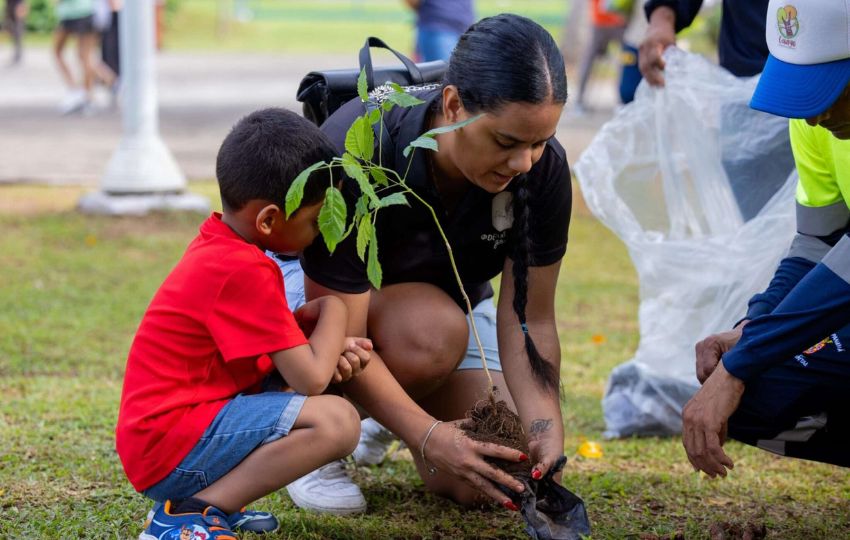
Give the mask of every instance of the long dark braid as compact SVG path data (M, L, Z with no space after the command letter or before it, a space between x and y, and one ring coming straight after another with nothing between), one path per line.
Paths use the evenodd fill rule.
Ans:
M538 24L524 17L512 14L503 14L483 19L472 26L461 37L451 57L443 84L456 86L464 107L469 113L492 112L509 103L565 103L567 98L567 84L563 58L552 36ZM541 356L527 328L526 311L528 296L529 241L530 219L528 206L529 188L526 174L513 179L514 195L512 206L514 221L512 229L514 288L513 307L524 334L525 346L533 376L540 386L549 391L557 392L559 387L559 374L555 366Z
M556 393L560 385L559 373L554 365L541 356L527 327L526 310L528 292L529 247L530 213L528 207L528 199L529 195L527 175L523 174L513 180L516 184L512 204L512 209L514 220L512 229L513 241L513 269L514 287L513 308L523 331L525 346L533 376L543 388Z

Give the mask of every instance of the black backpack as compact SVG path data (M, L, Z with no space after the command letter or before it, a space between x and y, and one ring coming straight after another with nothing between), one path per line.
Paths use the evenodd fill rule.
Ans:
M387 82L393 82L405 87L427 88L431 86L438 87L446 70L447 64L443 61L416 63L390 47L379 38L369 36L359 54L360 69L340 69L310 72L302 80L297 91L296 99L303 104L303 116L319 126L339 107L357 96L357 81L361 69L365 69L367 80L367 88L370 93L376 88L376 80L379 86ZM403 66L385 67L373 67L370 51L371 47L385 48L394 54L401 62Z

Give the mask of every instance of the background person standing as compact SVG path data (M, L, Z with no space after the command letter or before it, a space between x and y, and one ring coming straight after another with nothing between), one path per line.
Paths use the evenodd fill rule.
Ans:
M59 22L54 32L54 53L57 65L68 90L59 107L59 112L64 115L84 110L90 106L96 73L93 55L98 37L94 27L94 0L60 0L56 6L56 12ZM64 58L64 49L70 37L75 37L77 42L77 55L82 68L82 79L78 82Z
M473 0L404 0L417 13L416 28L416 50L421 61L448 60L459 38L475 20Z
M10 64L15 65L21 63L23 50L22 41L24 30L24 23L28 10L25 0L6 0L5 5L5 14L3 26L10 33L13 43L13 56Z

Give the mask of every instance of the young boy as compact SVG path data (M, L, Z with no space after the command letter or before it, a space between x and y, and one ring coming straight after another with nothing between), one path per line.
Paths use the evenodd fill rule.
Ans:
M370 340L344 337L348 314L344 304L335 297L319 298L292 313L287 307L280 269L263 251L298 253L317 237L317 216L331 177L321 170L314 173L305 186L302 207L286 219L284 205L286 193L299 172L317 161L329 161L335 154L332 144L311 122L283 109L265 109L239 120L222 144L216 161L223 211L207 218L182 258L158 290L142 320L129 353L116 433L116 446L127 476L136 489L159 503L140 538L144 540L179 538L189 528L197 538L236 539L232 529L275 530L278 524L273 515L243 510L245 505L284 486L320 466L350 454L358 443L360 420L353 406L339 396L321 395L335 375L339 363L354 360L364 366L369 359ZM263 391L261 383L276 370L293 391ZM307 340L302 328L311 330Z

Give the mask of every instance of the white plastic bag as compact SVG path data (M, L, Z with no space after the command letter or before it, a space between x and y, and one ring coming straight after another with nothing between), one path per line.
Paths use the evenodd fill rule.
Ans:
M607 437L674 434L681 431L681 408L698 387L695 372L695 343L708 335L728 329L745 314L748 298L766 288L780 259L785 255L794 233L794 189L796 180L787 132L787 120L751 110L748 105L758 78L739 79L700 57L671 47L666 53L665 88L655 89L642 82L634 102L620 110L599 132L574 167L590 211L625 242L640 279L640 343L633 359L617 367L611 374L603 401Z

